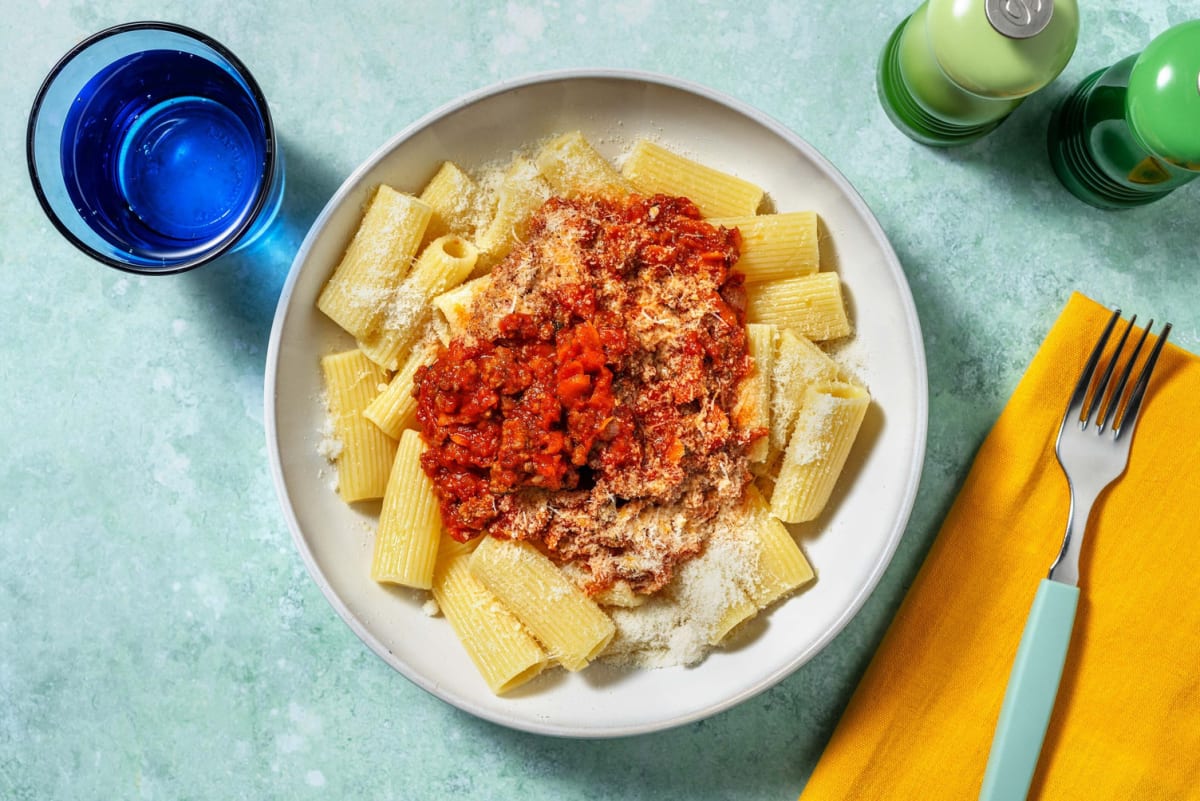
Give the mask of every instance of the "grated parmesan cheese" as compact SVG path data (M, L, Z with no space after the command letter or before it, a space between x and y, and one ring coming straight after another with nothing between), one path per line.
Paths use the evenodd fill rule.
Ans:
M843 379L869 390L870 388L866 380L870 358L865 346L858 337L852 336L824 343L822 349L837 363Z
M331 463L336 460L343 450L343 443L335 435L334 422L327 412L319 431L320 437L317 447L317 453ZM328 410L328 401L323 396L322 401L322 406Z
M740 583L755 572L757 551L744 535L746 522L739 511L725 513L718 519L702 554L681 565L670 584L636 608L607 608L617 628L613 641L599 658L608 663L643 668L656 668L694 665L703 659L727 610L747 597Z

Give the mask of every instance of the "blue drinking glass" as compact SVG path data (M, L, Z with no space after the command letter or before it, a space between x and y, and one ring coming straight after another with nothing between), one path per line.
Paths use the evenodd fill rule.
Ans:
M31 112L27 136L27 158L34 189L49 218L69 241L93 258L117 268L142 274L167 274L185 271L247 246L260 237L278 213L284 182L282 157L265 97L246 67L224 46L198 31L164 22L134 22L106 29L80 43L56 64L39 90Z

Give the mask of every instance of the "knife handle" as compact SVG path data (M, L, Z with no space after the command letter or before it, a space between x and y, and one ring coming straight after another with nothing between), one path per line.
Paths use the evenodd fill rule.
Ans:
M1078 587L1043 578L1039 586L1019 645L998 721L980 794L980 801L1025 801L1035 769L1055 700L1071 636L1079 594Z

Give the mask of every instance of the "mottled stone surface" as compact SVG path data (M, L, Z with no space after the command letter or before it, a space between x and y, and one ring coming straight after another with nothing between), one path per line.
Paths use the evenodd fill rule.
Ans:
M1198 185L1142 210L1102 214L1062 191L1045 157L1044 128L1053 103L1086 74L1142 47L1156 32L1200 13L1197 3L1140 0L1083 7L1080 47L1064 75L984 141L952 152L926 149L895 132L875 100L874 65L885 38L914 5L831 3L506 2L283 3L255 0L232 4L5 1L0 46L5 55L0 124L0 539L0 798L7 799L561 799L792 799L798 794L930 543L977 446L1071 290L1176 322L1176 341L1196 351L1200 342L1200 261L1196 237ZM661 734L603 742L556 740L510 731L469 717L414 687L366 649L320 596L291 543L269 477L263 430L262 377L268 333L278 291L302 233L343 178L385 139L439 104L498 80L549 68L602 66L653 70L706 84L748 102L792 127L840 167L874 210L904 264L920 313L929 363L931 422L924 478L906 538L877 591L851 625L816 659L772 690L713 719ZM288 156L287 228L270 249L167 280L130 277L87 260L54 232L31 192L22 153L27 110L44 72L80 37L110 24L145 17L179 21L213 34L247 61L269 96Z

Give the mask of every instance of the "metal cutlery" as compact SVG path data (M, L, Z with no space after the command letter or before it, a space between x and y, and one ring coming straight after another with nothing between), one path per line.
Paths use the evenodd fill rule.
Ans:
M1136 315L1125 326L1105 366L1101 366L1106 347L1122 313L1115 309L1078 378L1056 439L1056 456L1069 482L1071 500L1067 529L1060 552L1046 577L1040 583L1020 642L995 731L979 801L1019 801L1026 798L1055 701L1071 636L1079 594L1079 553L1091 510L1097 495L1124 472L1149 380L1172 325L1165 323L1131 388L1126 391L1135 363L1149 335L1153 320L1143 330L1120 372L1116 371L1136 321ZM1109 389L1115 373L1117 382Z

